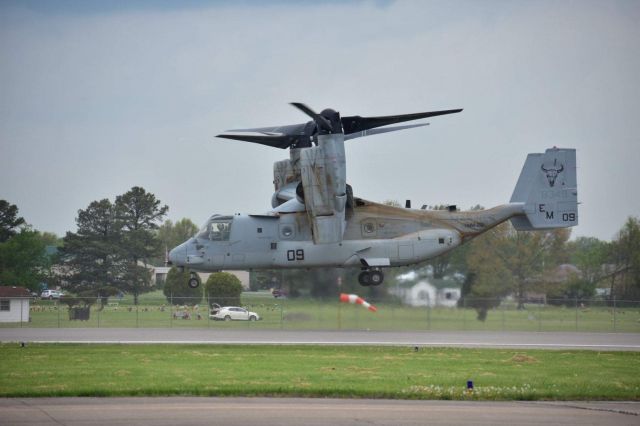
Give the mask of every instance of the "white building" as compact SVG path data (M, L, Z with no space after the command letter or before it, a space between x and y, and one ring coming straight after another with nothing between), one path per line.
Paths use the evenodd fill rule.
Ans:
M28 289L21 287L0 286L0 322L7 323L12 323L29 322L30 301L31 295L30 291Z
M428 279L423 279L417 282L404 282L394 286L390 286L389 292L399 297L405 304L416 307L434 307L438 306L447 307L456 307L457 303L461 296L461 290L455 281Z

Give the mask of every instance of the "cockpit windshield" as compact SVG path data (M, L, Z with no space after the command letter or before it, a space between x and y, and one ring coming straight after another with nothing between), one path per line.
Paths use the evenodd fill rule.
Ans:
M214 215L205 223L196 236L196 238L214 241L228 241L230 237L231 225L233 220L233 216L226 216Z

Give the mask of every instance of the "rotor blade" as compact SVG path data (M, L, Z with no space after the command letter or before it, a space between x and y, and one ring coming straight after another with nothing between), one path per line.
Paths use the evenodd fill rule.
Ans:
M247 135L235 134L230 133L228 134L222 134L216 135L216 137L234 140L245 141L283 149L289 148L296 140L296 136L285 135L281 134L273 135L263 134Z
M424 118L461 112L463 109L454 109L450 110L435 111L419 113L400 115L373 117L350 116L341 118L345 135L392 124L419 119Z
M277 133L287 135L299 135L304 134L306 123L300 124L286 125L278 126L257 128L243 129L233 129L227 130L224 132L244 133L248 132L257 133L267 133L265 134Z
M429 123L422 123L424 124L419 124L400 126L390 127L379 129L364 130L362 131L345 135L344 139L347 140L378 134L396 131L425 126L429 125Z
M293 102L289 103L313 119L316 124L321 128L326 131L331 132L333 131L331 124L328 120L315 112L309 107L302 103Z

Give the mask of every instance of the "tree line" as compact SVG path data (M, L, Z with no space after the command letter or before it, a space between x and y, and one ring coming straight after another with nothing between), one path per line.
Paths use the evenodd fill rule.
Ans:
M154 195L137 186L112 200L104 199L91 202L85 209L79 210L76 219L77 230L59 238L52 234L32 229L18 213L18 207L5 200L0 200L0 285L17 285L39 291L40 283L47 282L51 287L58 286L76 295L101 300L104 304L109 297L121 293L132 295L136 304L141 294L155 290L149 265L164 265L166 252L194 235L198 228L191 220L185 218L174 223L165 219L168 209ZM455 250L424 263L407 268L398 268L398 272L412 270L435 278L458 277L462 282L462 303L477 308L480 319L506 295L513 295L521 307L532 292L544 293L548 299L567 302L594 297L596 287L607 287L610 299L640 300L640 220L635 217L629 217L613 240L608 242L591 237L580 237L570 241L570 229L547 231L517 231L507 221ZM340 291L357 292L376 299L388 296L385 286L364 289L357 284L358 269L316 269L308 270L262 271L251 275L251 288L281 288L292 297L306 294L316 297L333 297ZM186 283L188 273L172 270L164 284L166 298L199 297L188 290ZM553 272L562 264L574 264L579 272L559 281ZM53 256L46 250L57 246L57 254ZM429 206L430 209L444 209L446 205ZM205 283L205 291L215 291Z
M32 229L18 213L18 207L4 200L0 201L0 285L25 286L35 292L42 290L41 284L46 283L48 287L59 287L76 297L68 299L69 304L90 305L99 300L104 307L110 297L120 294L130 294L137 305L140 295L157 289L153 283L151 265L159 266L164 264L166 251L193 236L197 230L197 226L187 218L174 223L164 219L168 210L154 195L139 187L134 187L124 194L117 196L113 202L108 199L93 201L84 209L79 210L76 218L77 232L68 232L61 240L51 233L41 233ZM189 271L181 272L173 269L167 279L167 300L182 303L186 300L197 303L202 299L202 289L198 289L201 295L192 294L187 284ZM209 298L228 295L239 296L242 287L238 279L233 280L225 274L214 274L205 287ZM53 247L57 249L55 254L47 253L47 247ZM229 294L229 280L233 282L233 289Z

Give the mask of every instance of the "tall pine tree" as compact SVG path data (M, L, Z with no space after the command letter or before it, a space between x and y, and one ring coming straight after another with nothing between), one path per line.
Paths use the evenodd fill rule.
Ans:
M125 268L125 274L122 289L134 296L134 302L137 306L139 295L152 290L151 273L147 266L152 258L160 248L160 242L155 232L168 210L168 205L161 206L161 202L156 199L155 195L147 192L142 187L133 187L130 191L116 198L115 205L116 219L121 230L122 242L122 249L126 257Z
M94 201L84 210L79 210L76 221L78 228L76 233L68 232L63 240L63 245L59 253L60 258L61 286L74 293L79 294L94 295L101 298L103 306L109 296L116 294L119 288L123 286L125 273L125 253L122 249L121 240L121 225L116 219L115 207L107 198L99 201Z

